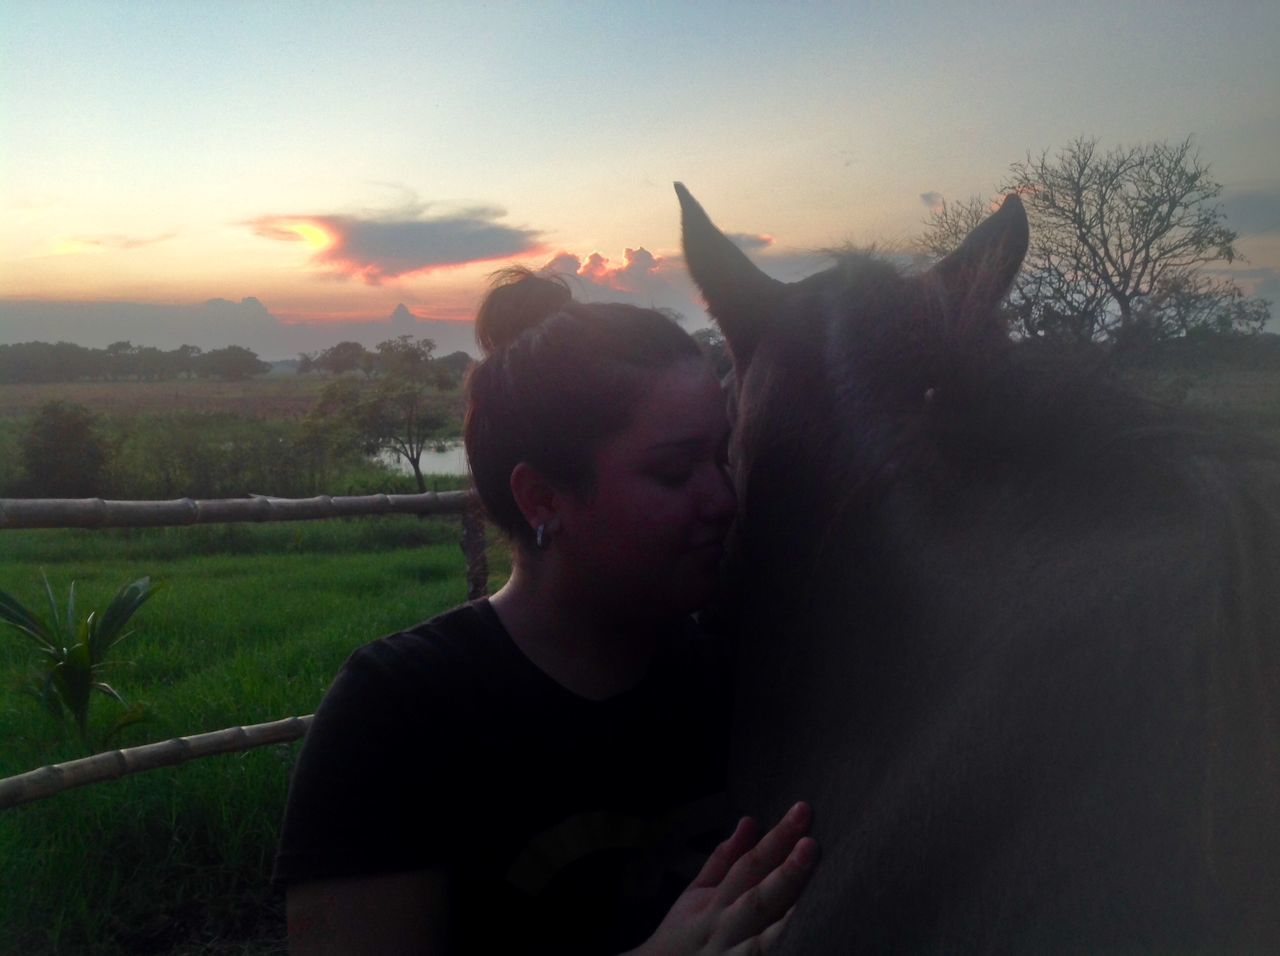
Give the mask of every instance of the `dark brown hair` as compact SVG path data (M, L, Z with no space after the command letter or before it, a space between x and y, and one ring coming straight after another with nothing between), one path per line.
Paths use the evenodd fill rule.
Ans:
M593 456L606 439L628 426L648 376L683 359L700 359L701 353L695 341L664 312L617 303L600 304L576 302L563 278L512 268L499 272L476 317L476 334L485 356L468 376L465 445L475 487L492 520L520 543L529 544L533 536L512 495L508 481L517 463L528 462L551 480L581 494L590 492L594 478Z

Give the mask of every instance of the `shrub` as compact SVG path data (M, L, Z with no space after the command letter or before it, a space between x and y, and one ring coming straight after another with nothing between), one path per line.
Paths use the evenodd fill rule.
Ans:
M49 609L47 618L29 609L7 592L0 590L0 622L25 637L33 644L39 659L37 674L27 689L60 722L70 715L84 748L92 750L88 733L88 714L94 691L114 699L124 706L122 695L101 679L110 651L132 632L124 630L130 618L158 589L147 576L122 586L102 611L92 611L84 618L77 617L74 582L70 585L65 614L61 613L51 585L45 576L44 583ZM135 706L126 708L104 733L101 741L104 745L115 732L143 718L146 714L142 708Z

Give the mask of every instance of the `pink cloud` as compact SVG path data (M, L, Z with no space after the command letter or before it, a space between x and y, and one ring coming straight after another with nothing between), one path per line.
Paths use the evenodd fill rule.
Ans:
M634 293L643 291L648 280L674 267L672 261L664 257L656 256L642 247L625 249L622 264L614 265L609 258L598 252L593 252L584 259L565 251L559 252L542 267L542 271L575 276L603 289Z

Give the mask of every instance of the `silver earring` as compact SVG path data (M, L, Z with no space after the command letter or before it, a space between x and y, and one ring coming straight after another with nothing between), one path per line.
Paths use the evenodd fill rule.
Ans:
M538 550L545 550L547 546L546 528L545 524L539 524L536 529L535 534L535 545Z

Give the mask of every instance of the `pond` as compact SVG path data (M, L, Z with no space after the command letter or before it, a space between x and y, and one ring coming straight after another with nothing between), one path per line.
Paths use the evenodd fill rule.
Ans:
M420 466L424 475L435 474L439 475L464 476L469 473L466 460L465 449L461 441L448 442L442 449L429 447L424 450L421 457ZM383 451L376 456L377 460L403 474L412 474L412 469L404 459L394 453Z

